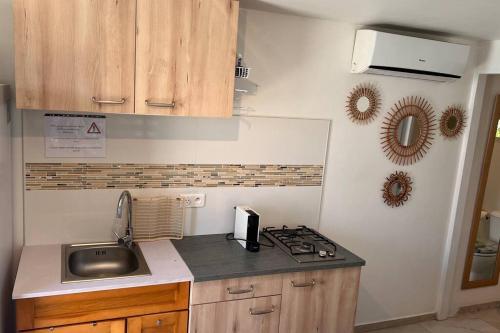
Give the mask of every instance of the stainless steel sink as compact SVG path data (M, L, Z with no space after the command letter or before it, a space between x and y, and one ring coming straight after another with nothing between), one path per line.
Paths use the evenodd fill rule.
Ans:
M74 244L62 245L62 283L116 278L146 275L151 275L145 259L138 245L134 243L130 248L114 243L96 243L92 244Z

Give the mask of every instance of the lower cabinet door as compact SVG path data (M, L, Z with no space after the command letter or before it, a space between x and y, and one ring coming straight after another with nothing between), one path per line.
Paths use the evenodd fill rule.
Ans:
M354 321L356 309L360 271L359 267L319 271L292 273L283 275L282 304L279 329L279 333L352 333L354 329Z
M279 326L279 317L281 301L281 295L248 299L198 305L192 306L191 333L277 333Z
M50 327L50 328L27 331L25 332L36 333L75 333L125 333L125 320L113 320L111 321L105 321L88 323L72 325L56 327Z
M138 317L127 318L127 333L187 333L188 329L188 311L178 311L176 312L172 312L160 314L149 315Z

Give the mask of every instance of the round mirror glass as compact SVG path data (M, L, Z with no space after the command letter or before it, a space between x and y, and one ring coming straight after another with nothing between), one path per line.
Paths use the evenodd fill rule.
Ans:
M369 104L369 99L365 96L361 96L357 101L356 106L358 110L358 111L362 112L366 112L368 110L370 103Z
M446 122L446 125L449 130L454 130L456 127L458 123L458 118L456 116L452 115L449 117L448 118Z
M400 195L403 189L402 184L398 182L395 182L391 184L390 189L391 193L393 196L397 196Z
M397 138L400 145L407 147L414 145L417 141L419 137L420 133L420 126L417 117L413 116L407 116L401 120L397 128Z

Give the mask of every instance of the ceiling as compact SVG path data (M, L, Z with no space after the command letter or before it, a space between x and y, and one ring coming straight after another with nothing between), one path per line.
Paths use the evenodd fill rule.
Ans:
M402 27L446 35L452 35L470 38L486 40L500 39L500 0L241 0L241 7L289 14L328 19L361 25L372 26Z

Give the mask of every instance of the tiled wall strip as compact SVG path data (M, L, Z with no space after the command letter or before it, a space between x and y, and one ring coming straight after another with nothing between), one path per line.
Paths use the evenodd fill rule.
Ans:
M266 187L289 186L322 186L323 165L249 165L227 164L118 164L96 163L26 163L26 172L25 177L27 190L69 190L98 189L163 188L208 187Z

